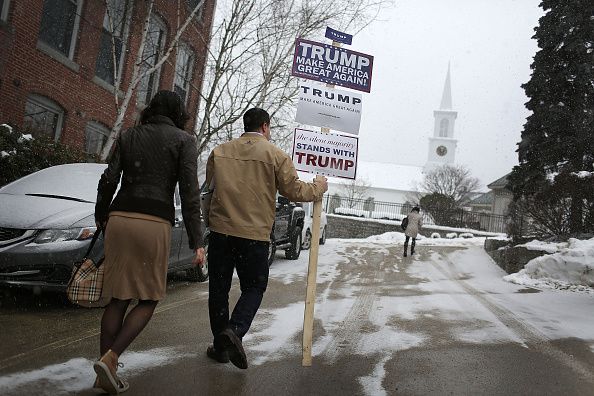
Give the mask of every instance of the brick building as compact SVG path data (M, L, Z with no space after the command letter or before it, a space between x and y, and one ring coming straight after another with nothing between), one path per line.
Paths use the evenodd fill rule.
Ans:
M127 90L140 44L144 22L148 11L148 0L0 0L0 123L10 124L36 136L45 136L82 149L91 154L99 153L108 133L116 118L114 79L114 57L117 71L121 77L120 99ZM140 111L159 89L176 90L186 101L188 111L192 117L187 128L193 128L202 84L206 52L209 42L215 5L215 0L206 0L181 37L179 44L159 70L141 81L127 109L124 127L133 125ZM185 21L199 0L155 0L144 50L142 68L148 68L154 65L158 56L163 54L176 34L178 23ZM178 3L181 17L178 22Z

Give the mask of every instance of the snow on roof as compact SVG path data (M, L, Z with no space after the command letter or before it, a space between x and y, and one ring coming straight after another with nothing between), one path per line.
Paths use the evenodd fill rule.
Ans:
M493 191L488 191L490 192L484 193L482 194L477 197L469 202L469 205L492 205L494 201L494 195Z
M369 184L372 188L405 191L416 191L415 185L422 182L423 178L423 166L400 165L392 163L365 161L359 161L357 167L357 180L362 180ZM309 174L302 172L298 172L299 176L301 180L310 181L315 175ZM328 178L329 183L334 184L346 183L347 179L332 178Z
M509 181L508 179L511 174L512 173L509 173L494 181L488 184L487 187L493 190L496 189L506 189Z

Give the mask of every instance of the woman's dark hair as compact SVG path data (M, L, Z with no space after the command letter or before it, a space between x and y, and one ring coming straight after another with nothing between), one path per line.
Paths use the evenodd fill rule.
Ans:
M245 113L243 117L244 129L245 132L252 132L256 131L264 124L270 124L270 117L268 113L264 110L260 108L251 108Z
M179 129L184 129L186 122L190 119L182 99L177 93L171 91L163 90L157 93L152 99L149 105L142 111L140 120L141 124L147 123L149 118L159 115L170 118Z
M416 211L418 213L420 212L420 208L415 206L415 207L412 208L412 211Z

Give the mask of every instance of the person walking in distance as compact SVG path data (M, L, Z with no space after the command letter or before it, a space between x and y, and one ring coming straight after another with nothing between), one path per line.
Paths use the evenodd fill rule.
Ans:
M415 252L416 239L420 230L422 229L422 217L420 214L420 207L414 207L411 211L407 217L408 219L408 223L405 230L404 255L404 257L407 257L407 253L409 241L412 237L411 250L411 254L412 256Z
M275 216L276 192L293 201L302 202L320 200L328 188L326 178L320 178L312 183L300 181L290 157L283 151L271 143L270 116L264 109L252 108L243 115L244 133L238 138L218 146L211 152L207 162L206 186L214 186L208 215L210 231L209 242L209 313L213 344L207 348L207 356L221 363L231 362L237 367L245 370L248 366L247 359L241 340L248 331L260 305L267 286L269 274L268 255L271 233ZM239 277L241 295L229 318L229 295L234 269Z
M200 202L197 172L197 152L196 139L182 129L189 118L179 94L169 91L160 91L154 97L147 108L141 113L140 125L122 132L117 138L106 169L99 182L95 213L97 225L105 230L105 251L103 296L112 297L101 318L100 350L101 358L93 365L98 377L94 385L111 394L121 393L128 389L128 383L119 379L116 372L120 355L140 333L149 322L158 303L165 295L168 260L170 253L171 231L175 216L174 203L174 190L178 182L182 208L182 213L191 249L195 250L194 265L204 265L204 255L200 215ZM137 304L125 315L132 298L138 300ZM121 178L121 186L116 198L111 201Z

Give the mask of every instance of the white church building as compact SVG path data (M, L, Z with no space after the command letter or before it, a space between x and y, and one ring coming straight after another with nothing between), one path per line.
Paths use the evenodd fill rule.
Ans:
M434 128L433 135L429 137L427 161L424 166L401 165L392 163L363 161L359 160L357 168L357 180L370 185L365 194L365 198L372 198L376 201L381 201L395 203L405 203L410 202L417 192L417 186L423 181L424 173L433 167L454 163L457 144L454 134L457 111L453 110L451 86L450 68L449 65L439 109L434 111ZM343 186L348 180L333 178L329 178L329 194L345 196Z

